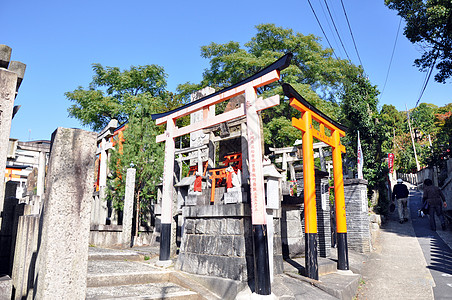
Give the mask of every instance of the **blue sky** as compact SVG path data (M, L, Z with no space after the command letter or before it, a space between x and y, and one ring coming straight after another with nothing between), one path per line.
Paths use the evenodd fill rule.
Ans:
M79 120L68 118L67 108L72 104L64 96L65 92L74 90L79 86L87 87L93 76L91 63L100 63L105 66L116 66L124 69L134 65L156 64L164 67L168 77L168 89L174 92L177 85L188 81L199 82L209 62L200 57L200 47L212 42L223 43L233 40L243 44L256 34L255 25L263 23L272 23L305 34L312 34L322 37L322 43L326 48L328 45L310 8L307 0L277 2L273 1L134 1L101 1L97 0L59 1L3 0L0 33L0 43L12 47L12 60L17 60L27 64L26 74L15 103L22 106L12 123L11 137L24 141L50 138L51 133L58 127L70 127L81 128ZM383 1L343 0L362 62L371 82L382 92L400 18L385 6ZM413 108L418 98L425 75L413 66L414 59L419 57L421 52L419 47L410 43L402 34L404 23L403 21L389 76L379 104L393 104L398 109ZM339 1L327 0L350 58L355 64L359 64ZM452 88L451 83L439 84L431 80L421 101L442 106L451 102ZM323 12L321 6L325 2L318 0L310 0L337 55L341 57L345 55L336 36L336 42L326 20L327 11Z

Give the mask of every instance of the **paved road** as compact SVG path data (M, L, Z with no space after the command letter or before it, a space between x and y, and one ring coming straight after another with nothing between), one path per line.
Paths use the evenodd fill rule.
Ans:
M397 210L390 217L388 221L381 230L374 249L362 270L363 282L356 299L452 299L452 250L444 241L452 242L452 225L445 231L432 232L429 228L428 217L420 218L416 215L420 205L422 193L410 190L410 202L411 220L403 224L398 224ZM442 228L438 223L436 228Z
M446 230L447 231L442 231L438 218L436 221L437 227L437 232L430 230L428 217L421 218L417 217L417 210L421 204L421 199L422 193L413 191L410 203L410 207L412 219L412 225L428 266L427 266L434 280L435 284L433 288L434 298L437 299L452 299L452 251L449 245L446 244L445 240L449 242L452 235L450 224Z

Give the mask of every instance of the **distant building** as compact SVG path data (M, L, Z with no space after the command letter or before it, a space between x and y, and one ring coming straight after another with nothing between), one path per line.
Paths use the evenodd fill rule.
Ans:
M21 142L16 139L10 138L9 141L6 169L3 185L10 181L17 183L16 198L21 198L27 195L35 195L42 196L44 192L44 178L50 150L50 141L46 140L42 140L25 142Z

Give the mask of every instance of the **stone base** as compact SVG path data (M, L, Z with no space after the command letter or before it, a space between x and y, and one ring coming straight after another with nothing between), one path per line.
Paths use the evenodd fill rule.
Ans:
M190 206L205 205L209 205L210 203L210 193L208 190L204 190L201 192L188 193L185 199L185 205Z
M172 264L173 266L173 261L171 260L160 260L156 262L156 266L164 268L167 268L171 266Z
M194 274L226 278L242 282L246 282L254 278L253 243L251 225L251 207L247 204L229 204L225 205L189 206L183 208L184 226L184 232L182 236L180 251L175 267L179 270ZM274 274L280 274L283 270L280 235L279 219L274 219L275 235L273 241L273 248L274 254L273 258Z
M224 203L226 204L239 203L245 203L247 199L247 193L243 191L245 190L242 188L229 188L224 194Z

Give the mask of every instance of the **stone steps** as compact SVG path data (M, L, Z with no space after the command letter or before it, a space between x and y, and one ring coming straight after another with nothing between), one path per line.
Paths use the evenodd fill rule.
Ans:
M139 251L108 249L90 247L88 266L86 299L156 299L177 300L182 299L186 300L199 299L220 299L183 274L170 269L159 268L154 264L158 260L157 256L145 251Z
M292 272L297 270L299 274L306 276L305 269L305 258L295 258L291 259L284 259L284 272ZM321 276L337 272L337 263L330 259L326 258L318 257L318 270L319 276Z
M178 285L166 282L162 283L136 284L95 287L92 287L87 289L86 299L163 299L180 300L178 299L195 300L202 299L197 293L183 288Z

